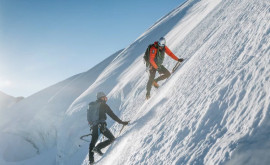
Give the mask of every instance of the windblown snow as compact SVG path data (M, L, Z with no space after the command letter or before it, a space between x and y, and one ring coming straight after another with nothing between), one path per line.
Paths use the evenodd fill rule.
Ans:
M108 94L108 104L122 120L131 120L130 125L125 127L119 136L121 126L109 118L108 126L117 138L111 146L104 150L103 158L96 156L97 164L107 165L164 164L186 165L203 164L210 165L223 164L227 165L240 164L255 164L266 165L270 163L270 90L270 0L264 0L189 0L159 20L127 48L116 53L85 73L81 73L41 91L23 100L9 109L8 113L0 117L0 164L7 165L68 165L87 164L89 143L80 140L80 136L89 133L89 127L86 120L86 111L88 103L95 100L95 96L98 91L103 91ZM185 59L178 70L168 79L162 82L159 89L152 89L150 100L145 101L146 87L148 76L143 59L144 52L149 44L159 39L163 35L167 41L167 45L177 56ZM177 62L167 56L163 66L171 70Z

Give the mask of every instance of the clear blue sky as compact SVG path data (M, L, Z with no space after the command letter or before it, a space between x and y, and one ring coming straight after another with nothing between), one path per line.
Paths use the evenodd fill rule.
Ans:
M117 51L126 47L129 45L159 19L184 2L185 0L102 0L0 0L0 91L1 91L13 96L28 96L58 82L76 74L86 71Z

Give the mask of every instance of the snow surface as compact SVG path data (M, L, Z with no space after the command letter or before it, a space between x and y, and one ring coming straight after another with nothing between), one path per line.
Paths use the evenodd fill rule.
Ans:
M15 102L15 98L4 93L0 91L0 112L4 111L4 109L9 107Z
M3 116L8 110L10 108L15 104L22 100L23 99L25 98L21 97L16 97L10 96L0 91L0 119L1 121L1 116Z
M111 146L104 150L106 154L101 158L96 156L98 163L103 165L163 164L200 164L227 164L256 164L265 165L270 163L270 124L269 120L270 112L270 0L229 0L225 1L217 0L189 0L158 21L127 48L113 55L87 72L77 75L39 92L22 101L1 118L0 127L0 164L9 165L28 164L86 165L88 161L88 149L89 143L82 141L78 137L89 133L86 117L87 104L95 99L95 94L99 91L104 91L109 97L108 104L122 120L131 120L130 125L124 128L123 132L119 136L120 125L109 119L108 124L111 130L118 138ZM185 58L179 69L167 80L160 83L161 87L157 90L152 88L150 100L145 101L145 89L148 78L142 56L147 46L161 36L165 36L169 48L179 57ZM176 62L167 57L163 63L170 71Z
M37 164L40 160L34 157L40 157L45 159L43 162L51 164L55 164L56 152L56 148L58 132L60 128L61 122L65 116L65 112L71 103L95 81L97 77L104 69L121 51L119 51L88 71L74 76L68 79L58 83L39 92L23 100L11 108L1 116L0 129L0 151L1 155L0 160L0 164Z

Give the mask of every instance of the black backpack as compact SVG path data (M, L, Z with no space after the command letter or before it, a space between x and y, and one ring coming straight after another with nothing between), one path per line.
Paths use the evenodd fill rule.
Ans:
M100 103L96 101L97 102L93 102L89 103L89 105L87 111L87 118L88 122L93 124L94 125L98 124L99 120L100 122L99 117L99 113Z
M148 67L150 66L149 58L150 54L150 49L153 45L154 47L154 44L150 44L150 46L149 44L146 50L144 56L144 60L147 68Z

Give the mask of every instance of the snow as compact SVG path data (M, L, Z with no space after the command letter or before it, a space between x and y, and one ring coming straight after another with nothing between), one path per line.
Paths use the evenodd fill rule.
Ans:
M3 113L5 109L9 108L10 107L15 103L16 103L16 98L8 95L0 91L0 113Z
M6 164L9 162L21 161L30 157L42 155L43 153L49 153L49 155L47 159L55 162L56 154L52 155L47 150L52 150L56 151L55 146L57 142L58 131L60 129L61 122L65 116L65 111L74 100L95 81L97 76L103 71L104 67L110 63L121 51L119 51L102 62L98 65L86 72L73 76L70 78L43 90L23 100L12 107L5 113L1 114L0 131L0 151L1 155L0 160L0 165L2 160ZM13 153L15 151L17 156L11 156L6 153ZM27 160L21 163L30 164ZM30 145L34 147L30 150L28 150ZM21 148L24 152L22 156L21 150L17 149ZM15 143L20 139L21 143ZM24 151L27 149L28 153Z
M82 141L79 137L90 132L86 119L86 110L89 102L95 100L95 96L98 91L103 91L108 94L108 104L122 120L131 120L130 124L118 135L122 126L109 119L108 126L117 139L112 145L104 150L105 154L102 158L96 156L97 164L178 164L265 164L269 164L270 132L269 114L270 110L270 58L270 2L266 0L257 1L253 0L189 0L158 21L127 48L118 52L87 72L79 74L41 91L27 98L11 109L9 113L5 114L5 120L0 122L0 163L9 165L18 164L56 164L62 165L87 164L89 143ZM166 37L168 46L177 56L185 59L176 72L168 79L160 83L160 89L151 89L151 100L145 100L145 89L148 77L142 57L147 45L162 36ZM164 63L165 67L171 70L176 62L166 56ZM14 148L19 148L25 151L22 156L17 153L12 155Z

